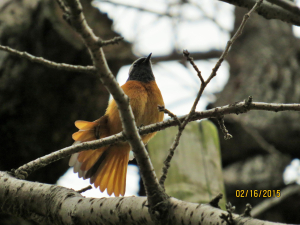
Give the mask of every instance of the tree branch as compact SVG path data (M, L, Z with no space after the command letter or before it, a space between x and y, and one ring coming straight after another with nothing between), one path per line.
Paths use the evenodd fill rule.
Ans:
M62 63L58 63L48 60L47 60L42 57L37 57L28 53L24 51L19 51L15 49L5 46L0 45L0 50L2 50L12 54L18 57L23 58L35 63L38 63L45 66L50 68L69 71L73 72L90 73L95 73L97 69L93 66L86 66L74 65ZM193 57L197 60L203 60L220 57L222 53L222 51L214 50L209 50L211 51L203 52L193 52ZM182 54L179 54L175 52L171 54L164 56L153 56L151 59L156 62L167 61L178 60L182 60ZM121 37L116 37L112 39L104 41L101 40L97 42L100 42L100 46L105 46L110 44L114 44L118 43L121 39L124 39ZM130 59L133 61L137 59L135 56L134 58Z
M128 141L133 151L139 167L142 178L144 182L147 195L150 207L152 207L159 203L164 201L167 197L163 190L159 184L148 154L138 132L132 110L129 103L129 98L124 93L115 79L108 66L102 48L99 48L99 37L96 36L86 22L85 17L82 11L82 6L78 0L66 0L68 6L69 6L71 17L71 24L81 36L90 53L98 74L102 82L108 90L111 93L117 104L122 122L123 129L126 135Z
M86 190L91 190L93 187L90 185L88 185L88 186L81 189L76 192L81 193L88 191Z
M67 147L44 156L30 162L18 168L15 172L15 176L21 179L25 179L28 174L58 160L66 157L77 152L92 149L96 149L108 145L117 143L121 141L126 141L127 139L126 135L122 132L118 133L118 134L94 141L86 142L80 144ZM252 110L259 110L276 112L283 111L300 111L300 104L286 104L266 103L254 102L249 105L244 101L237 103L198 112L195 112L191 119L193 121L209 118L217 118L222 115L233 114L237 114L245 113ZM150 133L159 131L165 129L169 127L178 125L178 121L176 119L172 118L158 123L142 127L139 130L140 135L144 135ZM189 116L187 115L178 118L181 123Z
M266 19L278 19L288 23L290 23L297 26L300 26L300 16L298 13L297 15L286 10L280 7L281 6L274 5L266 1L264 1L264 2L261 6L257 11L257 13ZM226 2L233 5L243 7L249 9L253 7L256 2L255 0L219 0L225 2Z
M184 50L183 53L184 55L193 67L196 72L197 72L197 76L198 76L202 84L203 83L205 82L201 74L201 72L198 68L194 62L193 58L191 56L190 58L190 53L186 50Z
M11 48L7 46L4 46L0 45L0 50L2 50L12 54L21 58L24 58L32 62L39 63L47 67L60 70L64 70L73 72L90 73L95 73L96 70L94 66L85 66L73 65L62 63L58 63L44 59L43 57L37 57L30 54L26 52L22 52Z
M167 177L169 166L170 168L170 163L174 155L176 149L179 144L180 139L183 131L184 129L184 127L182 127L182 123L179 127L178 125L178 132L175 137L175 139L172 144L172 145L169 150L169 153L164 162L164 165L162 169L162 174L159 180L160 185L164 188L165 190L164 183Z
M211 51L203 52L191 52L191 53L193 56L194 60L205 60L213 58L218 58L221 56L222 52L223 51L217 50L209 50ZM182 55L182 53L181 53L174 52L169 55L165 56L154 56L150 59L153 59L154 62L178 60L181 61L183 60Z
M108 3L116 6L120 6L128 8L135 9L139 11L147 12L158 16L161 17L165 17L175 18L179 18L180 16L175 14L171 14L167 12L165 13L163 13L149 9L143 7L133 6L135 5L130 5L125 3L109 1L105 0L101 0L98 2L103 3ZM192 20L188 20L186 21L190 21Z
M95 198L86 198L74 190L58 186L15 179L4 172L0 171L0 205L2 212L28 219L33 220L39 224L58 224L62 225L85 224L135 224L154 225L155 223L151 218L147 205L147 199L144 197L126 197L104 198L99 199ZM185 202L174 198L170 198L169 214L167 218L167 223L176 225L185 224L195 225L202 224L222 224L220 216L224 211L206 204L198 204ZM247 217L242 217L236 214L231 214L236 225L241 225L247 223L247 225L281 225L283 224L263 221Z
M106 40L106 41L99 38L98 41L98 46L101 47L109 45L112 45L117 44L124 39L123 37L119 36L117 37L112 38L114 39Z
M218 70L228 53L230 48L237 38L241 35L245 25L247 21L250 17L250 15L254 12L260 7L263 2L263 0L258 0L250 10L249 12L245 14L241 23L241 24L232 38L228 41L224 51L220 57L212 71L211 75L209 77L206 81L206 83L209 83L212 78L215 77Z
M225 126L224 121L224 116L221 116L217 118L218 123L221 130L224 136L224 139L227 140L232 138L233 137L228 131Z
M300 10L298 6L293 2L292 1L280 0L266 0L281 7L293 13L300 15Z

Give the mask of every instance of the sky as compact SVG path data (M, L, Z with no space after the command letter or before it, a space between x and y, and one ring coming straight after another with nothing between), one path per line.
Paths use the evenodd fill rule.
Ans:
M181 53L184 48L190 52L203 51L208 51L213 49L224 50L226 44L230 37L229 34L233 27L234 17L233 13L234 7L229 4L217 1L205 0L198 1L190 0L191 4L178 5L175 0L153 0L151 1L138 0L117 1L93 1L94 6L99 8L102 12L106 12L113 21L113 29L122 35L126 41L133 43L133 51L137 56L144 57L152 53L152 56L168 55L175 50ZM177 61L170 61L157 63L153 67L153 71L158 85L162 93L166 108L178 116L183 115L188 113L199 90L200 82L194 69L188 64L187 68ZM217 75L207 87L198 105L196 110L204 110L207 104L215 99L214 93L220 92L228 80L229 72L229 64L225 61L218 71ZM58 180L57 184L63 186L78 190L89 185L89 181L78 177L70 168L63 177ZM127 176L126 196L137 195L138 190L139 176L138 167L129 164ZM296 179L300 180L300 165L299 160L295 159L287 169L285 173L285 180L288 183ZM204 79L208 77L217 60L216 58L209 60L200 60L194 61L203 74ZM122 85L126 82L130 65L125 65L120 70L117 76L118 82ZM107 196L106 192L102 193L98 190L94 189L85 192L83 195L90 197L100 197ZM122 6L124 5L143 8L150 12L141 11L130 7ZM300 36L300 28L294 27L295 35ZM158 16L158 14L167 14L171 14L173 18L166 16ZM111 2L120 4L112 4Z

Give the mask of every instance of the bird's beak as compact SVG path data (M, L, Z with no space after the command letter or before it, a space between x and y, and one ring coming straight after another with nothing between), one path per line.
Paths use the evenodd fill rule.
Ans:
M144 63L146 63L150 61L152 53L150 53L146 59L145 58Z

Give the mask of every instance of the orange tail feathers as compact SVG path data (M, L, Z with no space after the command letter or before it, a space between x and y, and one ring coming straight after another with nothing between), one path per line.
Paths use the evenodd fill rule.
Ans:
M95 172L96 173L91 174L91 178L90 182L93 183L95 187L100 187L100 191L103 192L106 188L108 193L110 196L113 192L116 197L120 195L124 196L126 187L126 179L127 169L129 157L130 148L129 144L125 144L119 145L112 146L108 149L104 153L98 160L96 164L99 164L99 166Z
M106 188L109 195L113 193L117 196L125 194L127 169L129 157L130 148L129 144L123 144L121 145L107 146L94 150L85 151L73 154L70 159L69 166L74 166L74 172L79 174L77 175L86 179L90 178L90 184L94 183L95 188L100 187L102 193ZM105 116L94 122L80 121L75 122L76 127L80 129L80 130L72 135L72 136L76 143L84 142L94 140L108 136L108 130L106 124L107 119Z

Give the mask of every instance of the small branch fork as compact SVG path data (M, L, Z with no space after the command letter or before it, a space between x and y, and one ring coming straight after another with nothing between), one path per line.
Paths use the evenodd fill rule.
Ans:
M178 127L178 132L172 145L170 149L169 148L169 153L165 161L164 160L164 165L162 171L162 175L159 181L160 185L164 188L164 183L166 179L169 167L170 167L170 162L178 145L183 131L193 115L194 115L198 103L202 95L204 90L211 80L212 78L216 76L218 70L228 53L230 48L234 42L242 33L244 27L252 12L253 12L262 4L263 0L259 0L248 13L244 15L243 21L236 32L232 38L228 41L224 51L217 62L215 66L212 70L212 72L206 81L203 78L200 71L194 62L193 58L191 57L189 52L186 50L183 51L183 54L191 64L195 70L201 82L200 88L197 95L192 107L188 115L184 120ZM225 139L229 139L233 137L228 133L228 132L224 124L223 116L218 119L222 131L223 131ZM169 114L166 110L165 112Z
M176 120L179 126L181 126L181 122L175 114L174 114L163 106L158 106L158 110L161 112L163 112L168 115L172 118Z
M234 225L233 213L235 210L235 206L232 206L232 205L230 202L226 204L226 209L228 213L227 215L223 213L221 214L220 218L224 221L226 221L228 225Z

